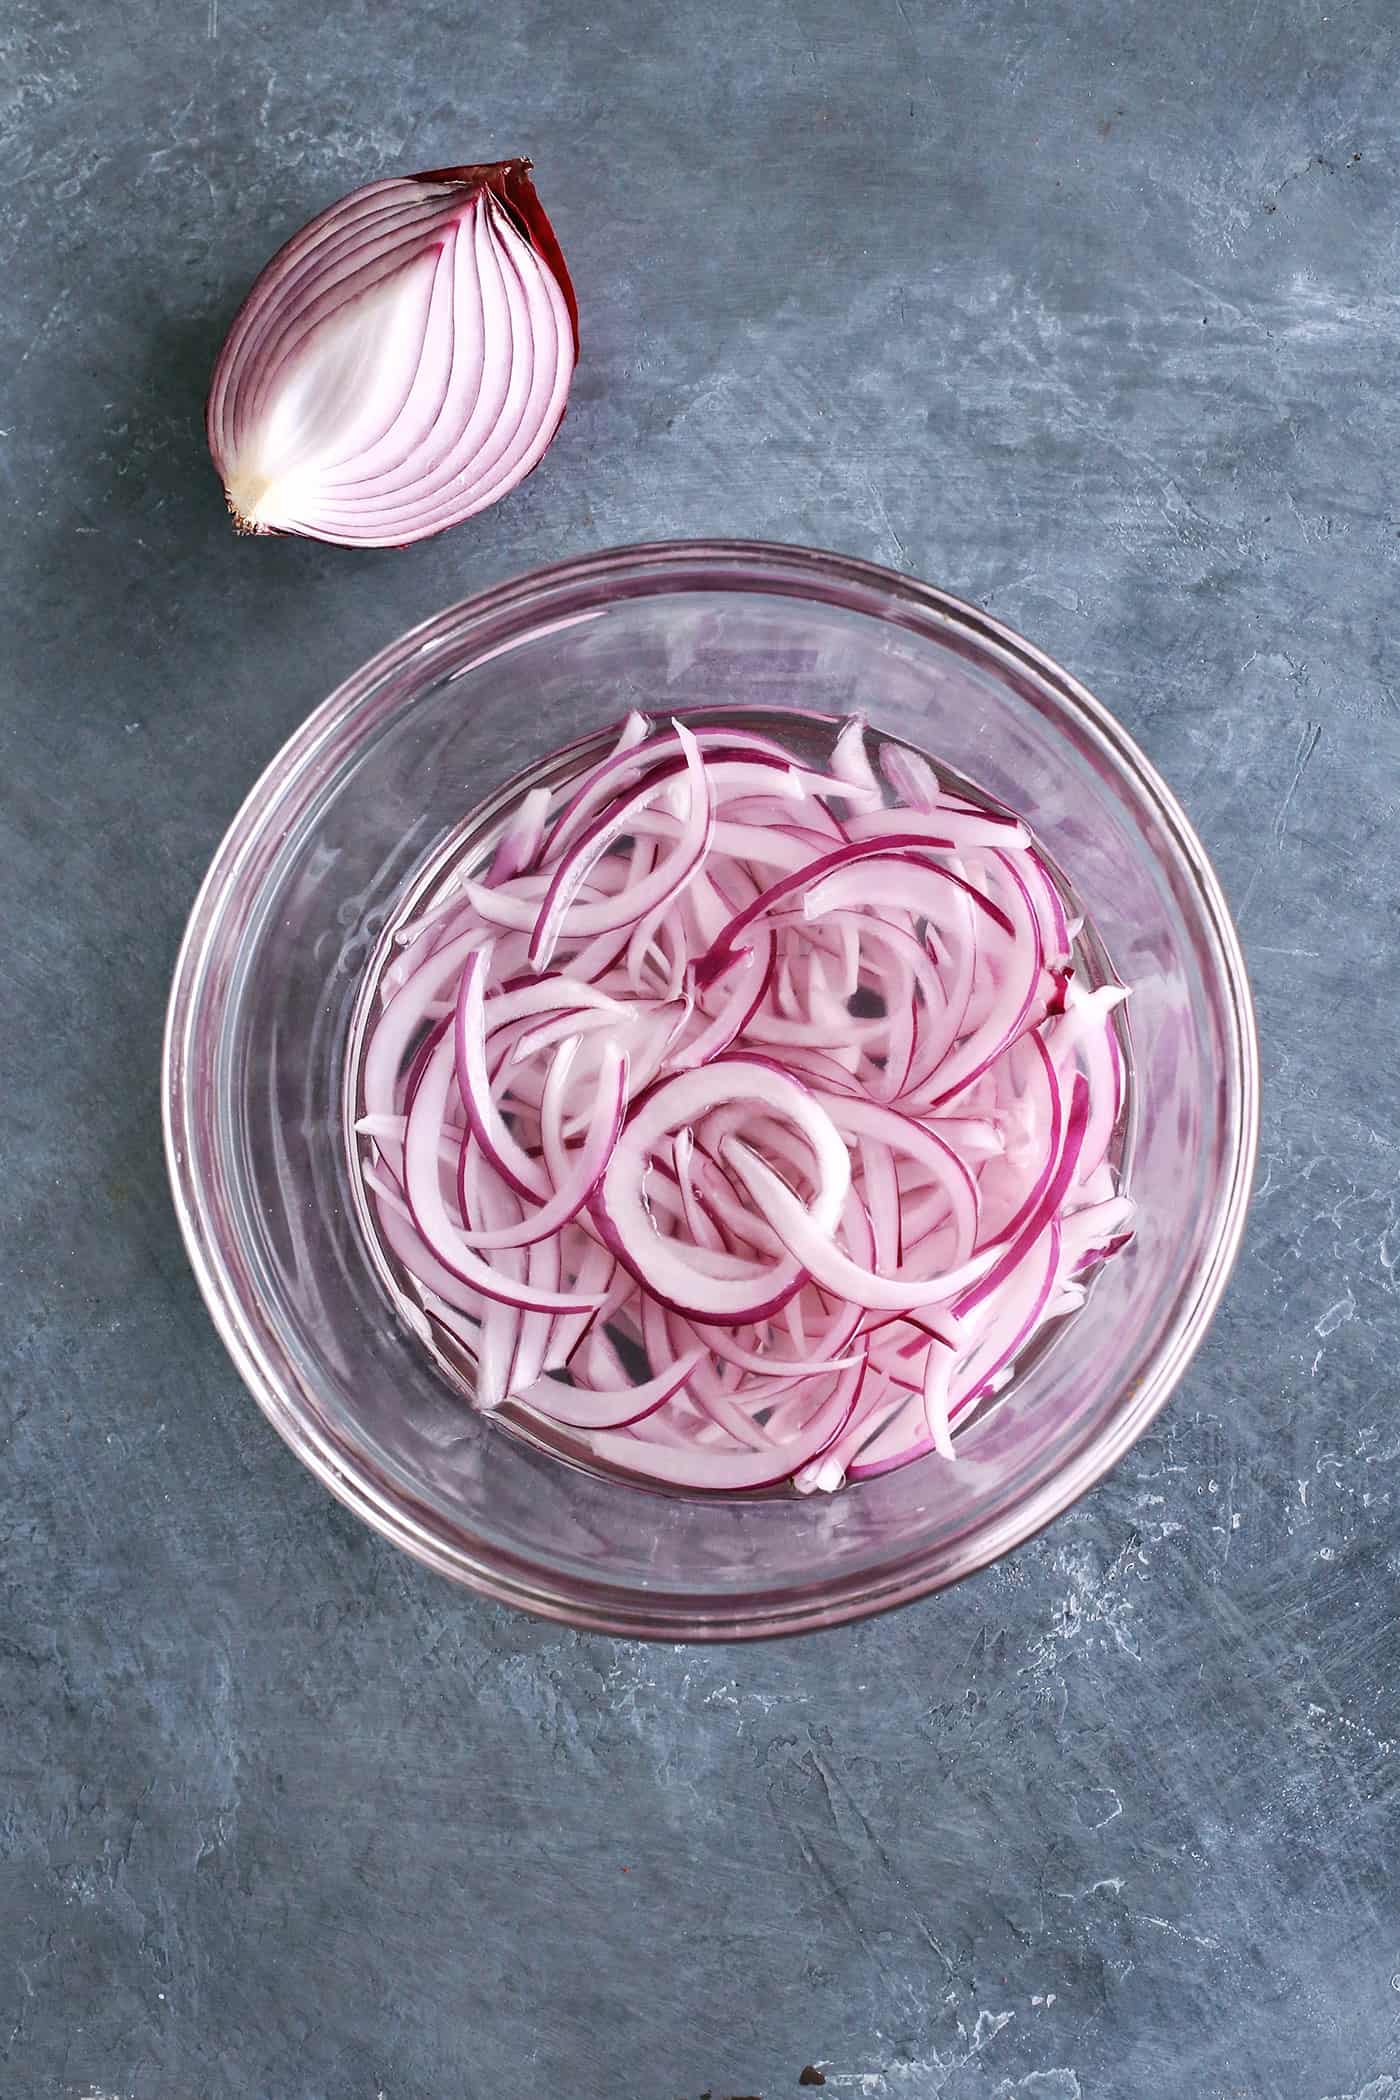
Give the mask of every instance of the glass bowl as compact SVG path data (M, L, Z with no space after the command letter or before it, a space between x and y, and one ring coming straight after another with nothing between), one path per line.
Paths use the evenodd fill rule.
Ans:
M233 823L199 894L177 964L164 1048L163 1107L174 1198L199 1285L239 1371L276 1429L333 1493L402 1548L477 1591L575 1625L633 1637L720 1639L791 1633L852 1619L939 1589L982 1567L1035 1533L1103 1475L1161 1409L1201 1340L1238 1250L1257 1141L1257 1049L1243 959L1212 867L1170 791L1109 714L1062 669L980 610L918 582L833 554L757 543L694 542L619 549L552 567L456 606L393 643L321 705L268 768ZM1075 890L1132 996L1128 1153L1139 1233L994 1405L959 1435L956 1466L932 1458L828 1496L694 1496L658 1491L575 1467L473 1414L425 1347L394 1318L351 1196L342 1103L353 1012L364 969L403 886L461 818L551 751L602 729L630 708L701 708L740 701L750 708L865 714L874 726L926 750L1028 816Z

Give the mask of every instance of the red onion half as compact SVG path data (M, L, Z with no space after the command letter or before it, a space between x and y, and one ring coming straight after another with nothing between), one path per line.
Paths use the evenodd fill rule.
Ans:
M245 532L297 534L348 546L397 546L435 534L495 502L532 471L553 439L563 415L578 349L576 303L561 251L530 180L528 160L515 160L374 182L329 207L288 243L261 273L235 319L216 363L207 406L208 442L236 523Z
M1006 1380L1033 1336L1082 1302L1089 1272L1131 1240L1133 1212L1110 1161L1125 1098L1114 983L1080 987L1070 920L1053 873L1018 819L945 786L918 756L887 744L876 776L858 722L842 726L825 772L751 732L629 717L605 761L523 801L487 854L459 867L379 969L360 1075L359 1159L367 1198L406 1323L472 1365L475 1397L632 1476L677 1488L747 1491L783 1483L826 1491L932 1452L953 1458L952 1425Z

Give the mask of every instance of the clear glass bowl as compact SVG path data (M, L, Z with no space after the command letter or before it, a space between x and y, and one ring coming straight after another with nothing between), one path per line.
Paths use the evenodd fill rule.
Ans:
M954 1583L1028 1538L1102 1476L1161 1409L1197 1347L1226 1282L1241 1236L1257 1142L1257 1049L1243 958L1214 874L1183 813L1148 762L1100 705L1057 665L971 605L871 565L816 551L755 543L691 542L621 549L553 567L455 607L394 643L326 700L278 755L235 819L198 897L176 969L165 1046L163 1104L174 1197L199 1284L236 1365L275 1428L335 1495L423 1562L484 1593L575 1625L640 1637L715 1639L791 1633L858 1617ZM473 1415L425 1349L393 1316L351 1198L341 1103L352 1014L365 963L404 884L463 816L545 755L626 712L735 703L838 715L858 710L1024 812L1072 883L1132 996L1131 1191L1141 1210L1136 1242L1101 1271L1087 1301L960 1440L956 1466L931 1459L827 1497L662 1494L577 1468Z

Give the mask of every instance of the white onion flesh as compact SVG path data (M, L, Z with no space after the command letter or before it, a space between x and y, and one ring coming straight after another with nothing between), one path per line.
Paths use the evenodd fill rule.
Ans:
M640 1480L683 1489L828 1491L931 1453L954 1458L954 1424L1007 1379L1032 1336L1079 1305L1092 1270L1131 1239L1134 1213L1110 1162L1125 1102L1115 983L1082 989L1060 888L1024 823L946 788L918 755L885 744L877 779L856 721L839 729L828 770L815 772L767 738L631 715L607 759L551 792L531 791L474 874L459 868L403 935L380 979L362 1068L359 1136L365 1188L407 1324L464 1350L475 1367L475 1397Z
M206 414L209 447L239 529L255 533L291 533L350 546L402 546L460 522L503 496L537 466L562 420L577 354L577 315L568 272L523 160L374 182L328 208L292 239L262 272L237 315L215 365Z

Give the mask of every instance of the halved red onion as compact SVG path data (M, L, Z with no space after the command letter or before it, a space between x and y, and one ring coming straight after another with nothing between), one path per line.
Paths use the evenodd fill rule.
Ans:
M908 805L887 808L858 723L842 727L826 774L750 732L628 716L608 758L552 791L534 790L502 829L484 874L456 870L384 972L361 1079L366 1186L408 1325L449 1338L476 1358L478 1405L511 1406L630 1476L679 1488L828 1490L927 1454L953 1457L956 1421L1007 1377L1032 1334L1080 1304L1091 1270L1131 1237L1132 1209L1108 1163L1125 1091L1112 983L1089 990L1072 977L1072 925L1051 869L1018 819L949 788L917 754L884 749L880 768Z
M578 349L576 302L558 242L534 190L525 159L371 182L327 209L284 246L259 276L233 323L215 366L206 412L209 447L240 531L299 534L348 546L400 546L456 524L504 495L537 466L562 420Z

